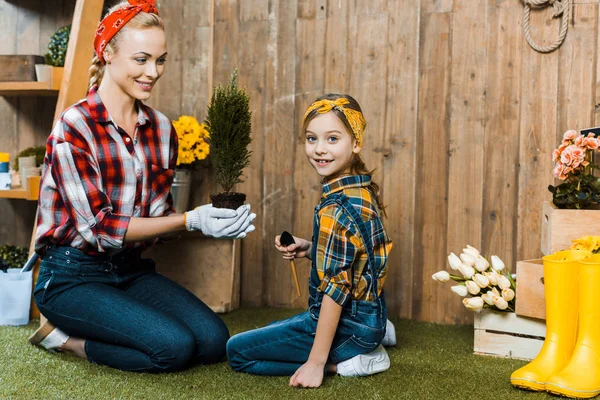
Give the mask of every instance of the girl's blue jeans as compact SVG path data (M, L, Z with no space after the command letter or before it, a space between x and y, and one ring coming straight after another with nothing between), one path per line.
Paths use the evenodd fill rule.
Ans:
M209 363L218 361L224 357L226 343L229 337L228 329L221 319L197 297L179 285L156 273L153 261L136 256L124 255L111 257L103 256L90 256L72 247L51 247L44 254L38 279L34 292L34 299L42 314L67 334L86 339L85 351L89 361L128 371L161 372L179 370L195 363Z
M234 335L227 343L227 356L230 364L234 370L257 375L277 375L290 376L307 361L314 341L323 294L316 291L315 287L311 285L310 290L309 310L291 318L273 323L265 327ZM387 314L384 298L380 297L374 302L352 300L344 307L328 358L328 363L338 363L358 355L373 351L381 342L385 334Z

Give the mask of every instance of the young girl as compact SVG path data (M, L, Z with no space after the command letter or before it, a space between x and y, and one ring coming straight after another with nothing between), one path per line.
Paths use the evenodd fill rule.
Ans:
M381 345L386 330L387 312L382 289L387 273L386 260L392 244L384 229L380 216L383 211L378 186L374 183L360 156L366 124L359 104L349 95L329 94L319 98L308 108L303 121L306 155L310 163L322 178L323 190L321 201L315 210L312 242L294 237L296 244L284 247L277 236L274 243L285 259L307 257L313 261L309 286L309 311L286 320L273 323L266 327L235 335L227 342L227 354L230 365L236 370L259 375L291 375L290 386L320 387L325 373L337 373L344 376L370 375L388 369L390 364L387 354Z
M47 349L69 352L93 362L124 370L154 372L179 370L193 364L214 362L223 358L229 333L223 321L192 293L154 271L154 261L140 257L143 249L157 241L159 237L187 230L200 230L206 235L216 237L241 238L254 229L248 205L236 210L218 210L207 204L184 214L174 213L170 190L178 152L176 131L167 117L143 103L164 71L167 55L164 29L153 0L130 0L114 6L99 24L94 44L96 56L92 62L91 88L86 98L66 110L57 122L47 142L47 151L39 198L39 215L35 244L42 261L34 296L41 313L50 320L30 338L31 342Z

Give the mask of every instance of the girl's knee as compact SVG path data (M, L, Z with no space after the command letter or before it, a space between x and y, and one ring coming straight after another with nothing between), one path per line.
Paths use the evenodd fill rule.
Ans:
M241 351L242 343L240 334L235 335L228 340L226 346L226 351L228 363L229 363L233 370L240 372L244 370L247 364L247 360L243 359Z

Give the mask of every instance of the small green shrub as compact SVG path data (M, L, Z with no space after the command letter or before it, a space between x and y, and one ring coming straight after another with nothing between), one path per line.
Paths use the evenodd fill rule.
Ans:
M22 268L27 261L29 252L27 248L11 245L4 245L0 247L0 270L5 272L9 268Z
M48 47L48 52L45 56L45 60L46 64L59 67L63 67L65 63L65 59L67 50L71 27L71 25L68 25L59 29L54 33L50 39Z

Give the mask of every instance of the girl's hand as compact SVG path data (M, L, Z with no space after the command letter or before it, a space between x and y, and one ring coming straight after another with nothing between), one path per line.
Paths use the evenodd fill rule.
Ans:
M324 376L324 365L317 364L309 362L307 362L298 369L290 379L289 385L293 387L313 388L317 388L322 384Z
M275 237L275 245L276 249L280 251L283 255L284 259L290 260L294 258L299 258L308 257L310 252L311 246L311 242L307 240L293 236L295 243L286 247L286 246L281 245L280 239L280 235Z

